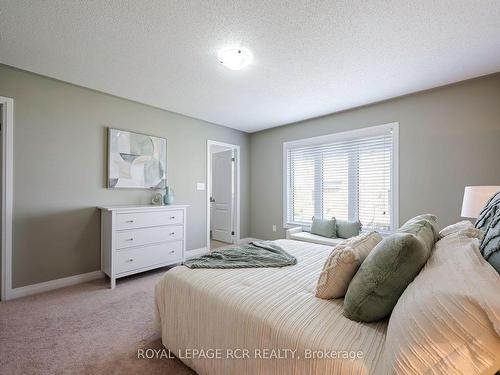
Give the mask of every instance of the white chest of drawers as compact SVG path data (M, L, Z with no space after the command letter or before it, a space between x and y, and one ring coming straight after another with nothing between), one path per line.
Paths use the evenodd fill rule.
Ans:
M144 205L140 206L106 206L98 207L101 211L101 270L108 275L111 281L111 289L115 287L118 278L184 261L186 232L186 208L189 206L181 205L161 206Z

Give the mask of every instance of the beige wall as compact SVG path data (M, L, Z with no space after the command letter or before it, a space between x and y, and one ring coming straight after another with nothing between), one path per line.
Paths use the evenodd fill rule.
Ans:
M149 203L152 193L146 190L106 190L106 128L109 126L168 138L168 163L169 181L175 192L177 203L189 204L187 249L206 247L206 210L205 191L196 191L196 182L206 182L206 143L208 139L241 145L241 237L249 236L249 165L249 136L245 133L133 102L0 65L0 95L15 99L14 161L13 287L17 287L88 272L100 269L100 218L96 205Z
M282 212L282 148L283 142L293 140L393 122L399 122L400 202L400 223L419 213L430 212L438 215L441 227L460 220L460 212L464 185L500 185L500 74L490 76L465 82L319 118L251 134L250 141L251 156L250 163L251 236L266 239L280 238L284 236ZM272 232L272 224L277 224L278 232Z

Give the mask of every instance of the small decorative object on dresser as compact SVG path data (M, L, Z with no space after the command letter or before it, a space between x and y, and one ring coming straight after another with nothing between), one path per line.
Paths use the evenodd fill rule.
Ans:
M163 203L166 205L172 205L174 202L174 193L172 189L168 186L166 186L165 190L165 194L163 198Z
M184 261L186 232L186 205L173 205L165 206L144 205L140 206L106 206L98 207L101 211L101 270L110 277L112 290L118 278Z
M163 201L163 197L162 193L155 193L152 199L151 203L156 206L161 206L165 203Z

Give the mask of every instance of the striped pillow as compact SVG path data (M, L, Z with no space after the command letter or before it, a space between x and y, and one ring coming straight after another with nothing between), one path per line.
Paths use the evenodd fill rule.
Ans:
M324 299L340 298L344 296L352 279L360 266L369 253L382 239L381 235L376 232L370 232L345 240L335 247L328 257L318 280L316 292L317 297Z
M500 192L494 195L487 203L481 212L475 224L475 227L484 231L485 233L480 245L481 252L483 256L497 271L500 275L500 264L499 260L500 244Z

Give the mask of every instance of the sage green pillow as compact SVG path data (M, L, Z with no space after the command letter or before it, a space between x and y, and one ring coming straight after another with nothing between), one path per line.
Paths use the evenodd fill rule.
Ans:
M436 228L436 217L432 215L421 215L408 221L394 234L383 239L370 253L364 261L349 285L344 301L344 315L350 319L356 321L371 322L383 319L391 313L399 298L406 288L413 280L425 263L430 255L433 246L438 237L438 232Z
M346 239L354 237L359 235L360 234L362 225L359 221L350 221L337 219L336 222L336 235L338 238L342 238Z
M336 222L335 218L329 219L317 219L313 218L313 222L312 223L310 232L317 235L330 238L336 238Z

